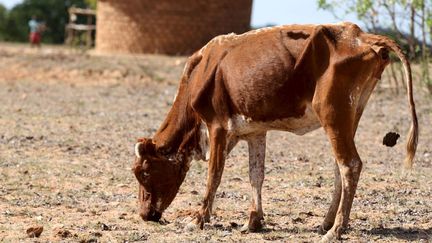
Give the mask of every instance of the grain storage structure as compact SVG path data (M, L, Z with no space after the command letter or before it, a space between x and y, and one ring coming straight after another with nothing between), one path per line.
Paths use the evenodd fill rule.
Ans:
M252 6L252 0L120 0L99 0L97 8L97 21L96 48L98 52L125 53L152 53L175 54L189 54L197 50L215 36L232 32L241 33L249 30Z

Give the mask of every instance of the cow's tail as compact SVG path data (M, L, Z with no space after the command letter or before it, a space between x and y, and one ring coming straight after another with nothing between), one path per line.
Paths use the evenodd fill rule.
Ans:
M401 61L403 65L405 73L405 78L407 89L407 96L411 113L412 121L411 127L408 135L407 146L407 155L404 162L405 169L412 169L413 161L417 147L418 141L418 134L419 132L418 123L415 106L413 95L413 86L411 69L410 64L406 56L403 52L399 45L393 40L387 37L381 37L379 42L395 53Z

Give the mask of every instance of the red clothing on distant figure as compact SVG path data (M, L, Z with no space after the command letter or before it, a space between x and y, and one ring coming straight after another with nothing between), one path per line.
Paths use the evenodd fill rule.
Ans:
M33 44L39 44L41 40L41 36L39 32L31 32L29 38L30 43Z

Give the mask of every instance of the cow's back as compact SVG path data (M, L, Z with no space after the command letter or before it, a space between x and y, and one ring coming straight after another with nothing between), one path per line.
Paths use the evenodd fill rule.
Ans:
M255 31L238 36L232 35L227 37L225 41L219 40L220 48L229 50L220 63L219 67L222 71L226 89L231 99L234 112L239 113L257 120L270 120L291 117L299 117L303 115L307 104L311 102L314 94L316 83L333 65L355 58L360 53L373 51L367 46L359 44L359 36L363 33L356 25L348 23L330 25L293 25L281 26ZM276 113L274 107L280 108Z
M332 79L336 71L342 73L346 71L352 80L341 80L350 82L352 86L363 86L354 79L359 75L359 82L368 82L368 78L361 77L360 72L371 73L376 61L376 55L369 45L361 42L362 31L356 25L348 23L329 25L293 25L273 27L250 32L240 35L233 34L217 37L201 50L203 59L198 68L198 73L208 72L207 77L211 77L213 85L209 85L209 79L202 78L195 81L199 90L203 87L213 87L213 89L222 89L218 94L225 94L218 107L225 112L224 117L232 118L239 115L249 121L265 122L269 129L275 129L279 126L281 130L301 130L300 134L306 132L311 128L315 128L318 121L313 117L311 106L317 86L332 86L331 82L341 82ZM291 125L285 128L279 124L269 126L267 122L276 121L293 121L297 121L293 129ZM362 64L357 69L350 64ZM300 129L303 122L308 129Z

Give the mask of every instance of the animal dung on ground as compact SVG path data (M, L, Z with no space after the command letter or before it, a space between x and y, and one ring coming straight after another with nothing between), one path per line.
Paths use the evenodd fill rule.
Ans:
M34 227L31 227L26 230L26 234L27 232L28 237L32 238L39 237L43 231L43 226L38 226Z
M383 145L390 147L394 147L392 146L396 145L397 141L400 136L398 133L392 132L388 132L383 138Z

